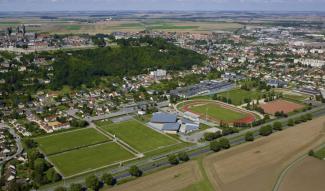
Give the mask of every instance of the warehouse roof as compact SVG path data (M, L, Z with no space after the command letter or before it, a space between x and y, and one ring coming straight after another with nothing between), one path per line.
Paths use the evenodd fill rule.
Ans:
M180 124L178 123L165 123L163 126L162 130L165 131L178 131L180 127Z
M151 122L154 123L175 123L177 121L177 117L176 114L165 113L161 112L157 112L155 113L154 113L151 119Z

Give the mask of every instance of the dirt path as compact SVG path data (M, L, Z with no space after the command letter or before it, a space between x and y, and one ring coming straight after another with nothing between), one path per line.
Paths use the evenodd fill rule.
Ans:
M304 191L308 190L317 191L323 191L325 188L325 184L324 180L325 174L325 161L320 160L312 157L308 157L296 164L287 174L280 186L279 191Z
M211 182L214 186L216 190L229 191L237 190L246 191L263 191L272 190L272 189L277 177L283 168L300 155L306 153L311 148L322 143L325 139L323 133L325 117L321 117L307 123L301 124L297 126L258 140L252 143L244 144L226 151L208 156L204 161L204 166Z
M133 181L115 187L111 189L107 189L107 191L177 191L185 188L203 179L203 177L198 164L197 161L191 161L186 163L185 163L150 175L142 177Z

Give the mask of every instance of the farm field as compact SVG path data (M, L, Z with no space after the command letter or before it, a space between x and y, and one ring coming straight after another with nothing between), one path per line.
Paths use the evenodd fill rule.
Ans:
M171 31L194 32L213 32L217 30L228 30L233 31L243 26L237 23L231 22L222 22L214 21L216 22L194 21L182 21L163 19L151 19L147 20L137 19L133 19L113 20L108 22L88 23L74 20L64 19L49 20L32 17L32 18L8 19L1 19L0 24L0 30L4 30L5 28L10 26L14 27L20 24L33 24L34 26L27 27L27 31L47 32L53 34L55 33L60 34L81 34L86 33L90 34L105 33L110 33L115 31L128 32L135 32L142 31L147 29L157 31Z
M61 153L56 155L49 156L49 160L54 164L65 177L71 176L80 173L84 172L116 163L125 160L132 159L134 156L126 150L115 143L109 142L110 143L105 143L73 150L68 152Z
M246 111L241 110L233 106L223 103L211 100L200 100L196 99L194 100L188 101L181 103L177 106L177 108L184 112L184 111L188 111L199 115L201 119L206 119L206 118L211 121L219 122L234 123L236 122L249 123L253 122L255 120L255 116L252 114Z
M323 191L325 187L324 177L325 175L325 161L320 160L312 157L307 157L293 166L288 172L284 178L279 188L279 191L304 191L308 190L319 191Z
M203 179L202 173L197 162L195 161L191 161L171 168L166 169L150 175L142 177L130 182L114 187L110 189L106 189L106 191L153 191L151 190L160 191L179 191L185 189L193 184L201 182Z
M49 155L66 151L82 147L96 144L108 141L110 140L107 137L102 134L91 128L86 128L88 129L83 129L59 133L47 136L38 137L34 139L38 144L39 148L47 155Z
M260 105L260 106L264 111L265 113L273 115L277 112L281 112L282 111L287 114L288 113L292 112L296 110L303 109L305 106L301 104L296 103L289 101L281 99L280 99L278 100L277 100L265 103Z
M178 143L178 141L168 136L169 135L162 134L153 130L141 123L135 120L130 120L125 122L115 123L110 123L105 126L102 122L100 127L104 130L111 133L111 134L115 135L124 141L132 147L141 152L147 152L156 149L163 148L163 147Z
M241 89L234 89L236 90L232 90L218 94L220 96L225 97L232 100L232 104L236 105L240 105L245 103L244 100L247 99L251 99L251 100L260 98L262 97L262 93L257 91L251 90L253 91L248 91Z
M325 117L320 117L311 121L272 135L257 140L253 143L247 143L228 150L210 155L204 159L203 164L210 181L216 190L231 191L236 190L249 191L272 190L277 178L281 171L285 168L294 160L302 155L307 153L310 149L320 145L325 139L323 132L325 128L323 124Z

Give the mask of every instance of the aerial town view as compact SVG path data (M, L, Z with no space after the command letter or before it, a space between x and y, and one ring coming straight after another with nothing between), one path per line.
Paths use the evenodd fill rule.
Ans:
M241 191L325 191L325 0L317 0L165 0L0 0L0 191Z

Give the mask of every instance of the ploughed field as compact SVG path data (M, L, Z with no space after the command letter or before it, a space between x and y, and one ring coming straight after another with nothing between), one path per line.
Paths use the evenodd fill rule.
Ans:
M222 152L213 154L205 158L204 162L204 166L210 181L214 186L216 190L231 191L236 190L249 191L272 190L273 187L280 173L293 161L297 158L306 153L311 149L321 144L325 139L323 132L324 132L324 123L325 117L321 117L280 132L275 133L267 137L259 139L251 143L247 143ZM308 178L307 182L312 182L313 177L299 176ZM291 180L297 183L295 179Z

